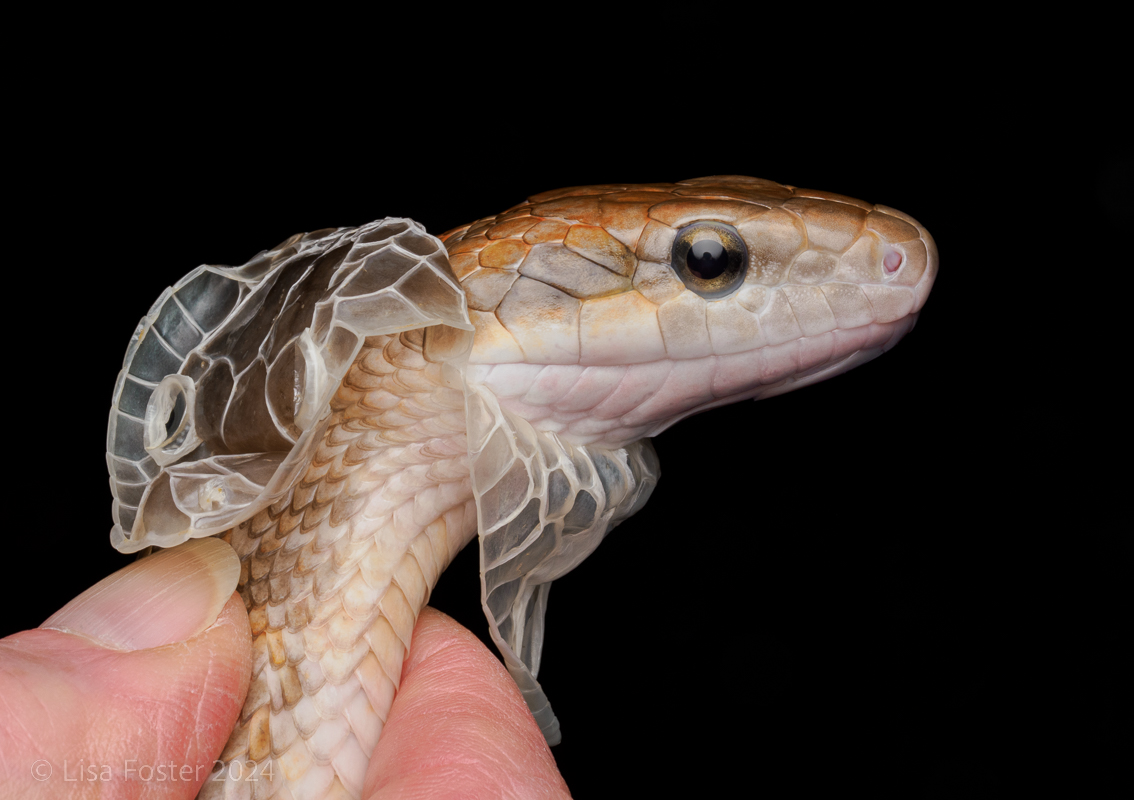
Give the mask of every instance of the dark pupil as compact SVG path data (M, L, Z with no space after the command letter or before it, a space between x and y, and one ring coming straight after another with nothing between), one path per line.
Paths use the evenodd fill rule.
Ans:
M688 252L687 259L687 265L692 274L701 279L712 279L723 273L728 265L728 256L724 247L717 241L713 239L703 239L693 244Z

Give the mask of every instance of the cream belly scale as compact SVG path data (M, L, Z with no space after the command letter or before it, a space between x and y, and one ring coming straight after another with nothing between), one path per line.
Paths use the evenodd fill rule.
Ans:
M884 352L912 328L937 273L937 252L927 231L902 212L838 195L733 175L668 184L581 186L534 196L514 208L435 238L410 219L388 218L362 226L298 234L240 267L199 266L161 296L140 323L127 351L110 410L107 457L114 500L113 546L126 553L212 535L228 540L242 560L241 587L253 630L253 678L239 721L221 757L232 780L206 782L201 797L356 798L395 694L416 619L447 563L475 536L479 540L483 605L494 640L549 742L559 741L558 723L537 680L549 584L588 556L611 528L646 503L660 472L649 438L688 415L739 400L769 397L839 374Z

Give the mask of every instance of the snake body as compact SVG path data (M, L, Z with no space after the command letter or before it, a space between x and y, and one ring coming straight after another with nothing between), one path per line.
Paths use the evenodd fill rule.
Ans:
M936 275L937 253L926 230L901 212L846 197L728 175L670 184L592 186L547 193L434 239L412 220L395 219L295 236L237 268L201 266L164 293L137 328L115 390L108 440L115 522L111 541L124 552L216 534L231 544L243 562L240 586L253 629L254 675L240 719L223 754L221 779L206 782L201 797L358 798L368 762L392 703L416 619L445 566L479 533L483 605L495 640L550 743L559 741L558 723L537 680L549 583L583 561L610 529L644 504L660 475L649 438L687 415L738 400L771 396L835 375L884 352L912 327Z

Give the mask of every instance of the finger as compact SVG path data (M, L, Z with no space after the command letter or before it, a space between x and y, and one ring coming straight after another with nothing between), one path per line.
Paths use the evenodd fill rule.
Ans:
M452 619L427 607L417 622L409 655L403 667L400 687L368 771L363 797L389 799L407 797L422 799L435 795L470 797L570 797L546 743L515 684L499 661L469 632Z
M251 668L249 623L239 596L233 593L240 567L231 547L215 539L194 541L136 562L101 582L52 616L43 627L0 640L0 753L0 783L20 797L89 797L102 796L192 798L208 775L233 726L247 690Z

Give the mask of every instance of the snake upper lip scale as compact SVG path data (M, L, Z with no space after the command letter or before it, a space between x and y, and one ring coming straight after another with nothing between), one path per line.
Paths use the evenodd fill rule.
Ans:
M592 552L611 528L643 506L661 474L649 438L690 414L742 399L770 397L839 374L886 351L911 329L937 275L937 250L925 229L904 213L839 195L738 176L718 176L670 184L608 185L554 190L435 238L412 220L397 218L297 235L239 267L200 266L161 295L136 329L115 388L107 441L114 505L113 544L124 553L216 534L230 543L242 559L241 590L252 623L254 663L250 692L222 760L253 762L268 781L206 784L201 796L357 797L397 687L414 624L441 572L464 545L478 536L483 605L495 643L550 743L559 741L558 722L538 680L548 587Z

